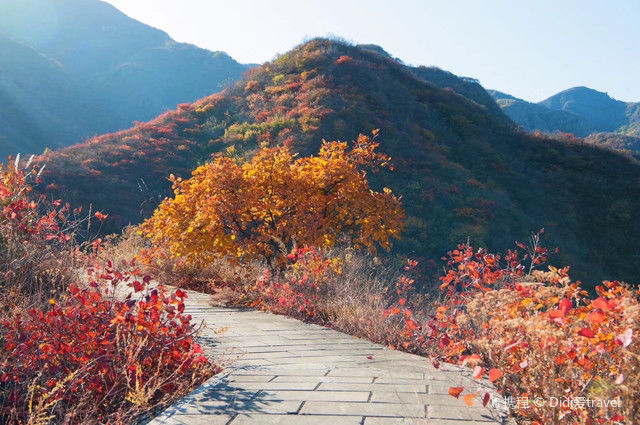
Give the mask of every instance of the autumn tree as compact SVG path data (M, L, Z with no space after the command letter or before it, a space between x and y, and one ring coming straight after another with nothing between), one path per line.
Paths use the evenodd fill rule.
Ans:
M297 245L332 246L342 237L346 237L357 247L390 249L393 238L398 238L403 227L404 213L399 200L387 187L378 193L370 188L366 170L376 171L381 168L390 167L390 157L375 151L379 144L373 140L377 132L373 138L361 134L350 149L345 142L324 142L317 156L298 157L285 147L263 148L249 161L242 163L225 156L218 156L211 162L196 169L188 181L171 176L175 197L165 199L152 216L141 227L141 232L158 244L166 244L174 256L184 258L188 263L201 264L221 256L245 259L264 258L273 266Z

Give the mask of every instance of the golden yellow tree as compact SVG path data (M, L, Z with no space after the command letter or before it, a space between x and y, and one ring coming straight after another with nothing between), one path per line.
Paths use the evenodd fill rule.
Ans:
M261 257L274 264L296 245L332 246L342 237L348 237L356 247L391 249L391 238L398 238L403 227L404 213L398 198L386 187L379 193L370 188L365 169L375 170L389 166L389 157L376 151L379 144L361 134L351 149L345 142L324 142L317 156L298 157L285 147L263 148L248 162L241 164L228 157L219 156L209 163L196 169L188 181L172 177L175 197L165 199L152 216L141 227L141 232L158 244L167 244L173 256L182 257L191 264L202 264L222 255L246 259Z

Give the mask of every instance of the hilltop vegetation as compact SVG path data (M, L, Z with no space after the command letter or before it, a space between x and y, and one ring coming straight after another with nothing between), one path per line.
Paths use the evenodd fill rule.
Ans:
M640 137L627 136L622 134L614 133L595 133L585 138L585 141L594 145L608 148L628 153L635 156L640 159Z
M442 84L374 50L322 39L311 41L250 72L230 88L122 132L100 136L89 142L45 155L38 160L48 163L43 189L50 196L61 196L110 214L112 230L148 217L160 200L170 192L169 173L183 178L214 153L223 152L234 158L249 157L258 146L284 146L303 155L316 154L323 140L355 140L358 134L380 129L381 151L393 158L396 171L370 177L375 188L389 187L400 196L407 212L406 237L396 245L396 252L410 253L425 259L423 265L436 267L436 260L453 245L470 238L474 243L500 250L532 230L545 226L550 244L560 248L559 262L575 265L579 277L593 281L606 277L632 278L638 275L640 242L638 166L621 155L583 145L530 136L520 132L498 111L455 91L455 83Z
M55 0L44 2L38 0L0 1L0 44L3 54L0 60L0 156L20 153L40 153L47 147L52 149L76 143L94 135L130 127L135 120L148 120L182 102L192 101L219 90L221 85L238 79L247 66L238 63L223 52L212 52L172 40L166 33L131 19L107 3L96 0Z

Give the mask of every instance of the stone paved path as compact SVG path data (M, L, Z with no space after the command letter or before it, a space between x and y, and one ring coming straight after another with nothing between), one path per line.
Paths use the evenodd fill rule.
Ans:
M391 425L410 424L457 425L485 425L503 423L498 414L482 407L478 397L473 408L467 407L464 402L447 395L451 386L473 387L479 384L465 376L468 372L448 364L436 369L424 358L400 352L332 330L280 316L258 311L211 307L207 295L190 291L186 310L198 321L204 321L206 326L199 340L207 353L225 366L225 373L215 377L152 421L151 425L243 425L247 424L344 425ZM216 331L223 327L228 328L223 334Z

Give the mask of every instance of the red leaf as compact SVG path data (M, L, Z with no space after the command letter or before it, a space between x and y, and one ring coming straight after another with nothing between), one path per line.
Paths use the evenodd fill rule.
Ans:
M578 333L578 335L589 338L594 338L596 334L595 333L594 331L588 328L582 328Z
M591 303L592 307L595 309L599 309L603 311L607 311L609 308L607 301L603 298L599 297Z
M560 301L559 306L559 310L562 314L564 317L571 310L572 306L572 304L570 300L566 298L564 298Z
M483 398L483 406L486 407L490 399L490 394L486 392Z
M503 372L499 369L494 369L496 368L489 370L489 380L490 382L494 382L495 381L503 376Z

